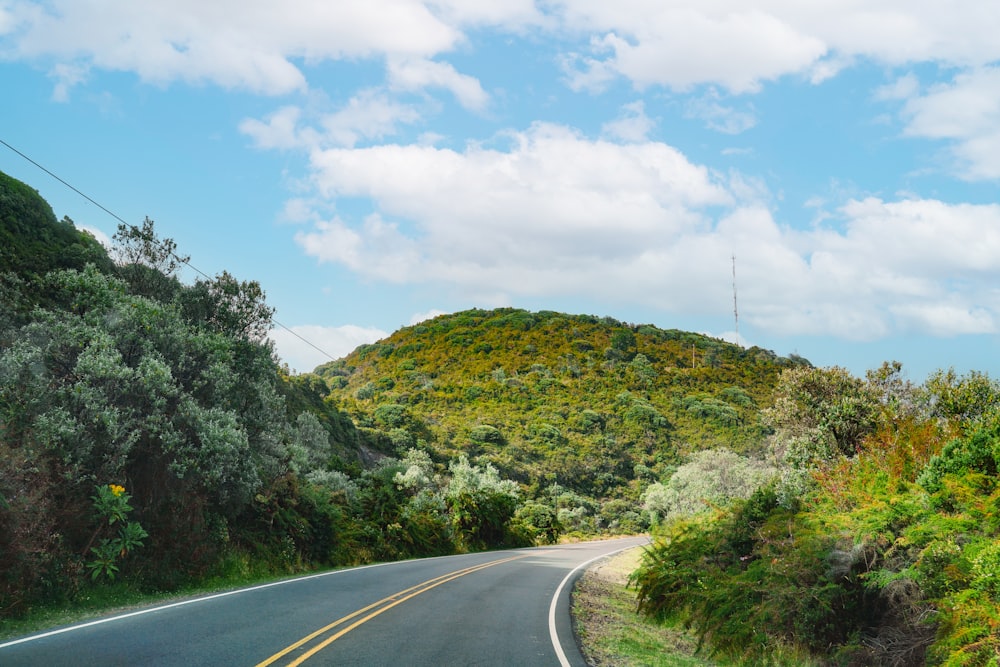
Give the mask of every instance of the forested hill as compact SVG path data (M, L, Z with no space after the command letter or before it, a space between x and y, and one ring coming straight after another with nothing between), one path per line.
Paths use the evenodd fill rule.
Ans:
M725 447L746 453L759 453L764 444L759 410L770 405L776 380L783 369L809 363L800 358L787 359L756 347L747 349L699 334L627 324L605 317L507 309L462 311L402 329L376 344L360 347L345 358L319 367L314 371L329 382L333 397L364 427L377 430L398 451L420 444L445 459L463 453L492 462L500 471L536 490L555 483L592 497L635 497L642 481L656 480L694 450Z

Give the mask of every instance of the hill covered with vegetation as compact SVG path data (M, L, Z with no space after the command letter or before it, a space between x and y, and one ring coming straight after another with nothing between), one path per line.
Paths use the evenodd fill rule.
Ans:
M781 370L808 362L779 357L759 348L747 349L699 334L622 323L610 318L508 309L460 311L402 329L376 344L360 347L345 358L319 367L314 371L331 385L331 396L363 427L377 433L385 448L403 452L416 445L444 458L465 455L487 461L536 495L550 484L593 498L637 498L644 485L659 479L693 452L722 446L748 455L762 452L765 430L759 411L771 404L774 387Z

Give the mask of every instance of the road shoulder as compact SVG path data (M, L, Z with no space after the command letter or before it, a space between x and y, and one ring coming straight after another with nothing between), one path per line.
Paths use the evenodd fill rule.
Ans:
M666 667L703 667L716 664L695 655L696 642L690 635L682 631L657 625L637 614L635 592L627 587L628 576L637 568L643 552L640 546L599 561L585 571L575 586L572 597L572 611L574 628L583 656L591 667L624 667L644 665Z

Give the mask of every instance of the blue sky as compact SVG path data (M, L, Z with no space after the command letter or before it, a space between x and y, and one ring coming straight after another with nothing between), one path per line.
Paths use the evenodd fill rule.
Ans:
M434 314L500 306L590 314L734 339L732 256L736 256L740 341L861 374L886 360L899 359L915 382L941 367L997 373L1000 305L1000 10L985 2L652 0L368 0L362 2L229 0L0 0L0 137L131 223L150 216L200 271L260 281L280 323L273 333L279 356L294 370L307 371L329 359L288 332L294 331L334 357ZM113 235L117 221L14 153L0 146L0 170L31 184L63 215L100 236Z

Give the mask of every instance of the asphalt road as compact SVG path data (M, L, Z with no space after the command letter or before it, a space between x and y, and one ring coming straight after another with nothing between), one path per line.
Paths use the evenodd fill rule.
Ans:
M0 666L57 666L238 665L249 667L296 665L349 665L405 667L481 666L585 666L570 629L569 594L574 580L591 561L646 541L645 537L416 560L347 569L160 605L0 643Z

